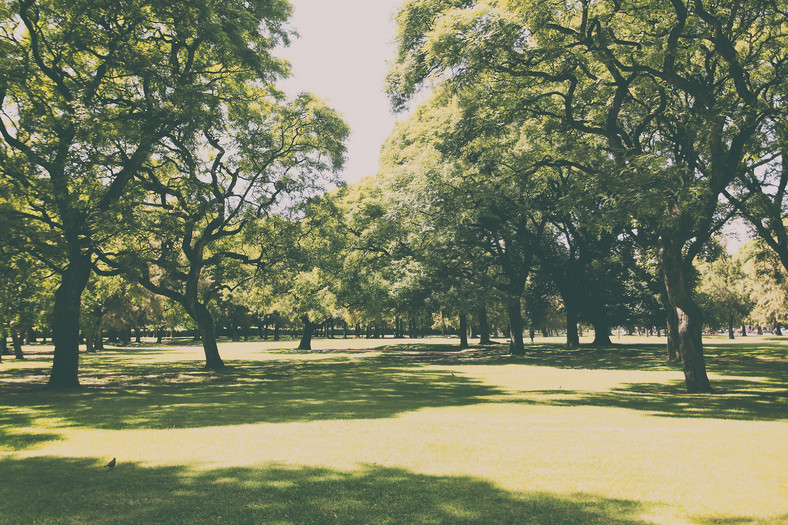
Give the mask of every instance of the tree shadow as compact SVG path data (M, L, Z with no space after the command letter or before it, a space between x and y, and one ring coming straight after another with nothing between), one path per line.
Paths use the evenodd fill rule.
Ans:
M182 428L256 423L297 422L321 420L388 418L400 413L428 407L460 406L478 403L501 392L493 387L445 371L427 370L420 366L409 366L393 360L349 360L325 362L237 362L225 372L213 373L195 370L192 363L129 365L89 371L93 384L79 391L53 392L38 389L6 393L1 403L11 409L23 407L40 418L58 418L67 425L109 429L152 428Z
M512 493L503 490L486 481L470 477L428 476L399 469L368 465L356 471L339 471L320 468L267 465L256 468L229 468L194 472L181 466L149 467L121 461L114 470L105 469L92 460L43 457L18 460L0 460L0 484L2 520L8 523L230 523L455 524L637 524L646 523L636 517L643 507L637 502L580 494L566 496L542 492Z
M788 391L783 387L767 387L757 384L757 390L753 390L755 383L748 381L728 379L715 381L715 394L687 394L682 381L663 383L636 383L616 388L606 392L554 390L529 392L533 397L521 402L529 404L542 404L558 406L589 406L621 408L649 412L656 416L684 418L705 418L762 421L780 421L788 418Z
M607 391L553 390L528 390L525 384L523 391L527 396L522 403L567 406L587 406L616 407L649 412L661 416L774 421L788 419L788 346L777 344L733 345L707 345L707 370L712 375L713 394L688 394L683 381L627 383ZM495 365L509 364L567 369L662 372L669 371L681 372L682 363L668 362L664 355L664 345L615 345L608 347L584 347L568 350L557 344L542 344L529 347L524 356L515 357L495 352L466 359L476 365Z
M786 345L723 346L709 345L707 349L707 371L712 375L713 394L687 394L684 381L628 383L604 392L570 391L529 391L529 403L569 406L587 406L616 407L644 411L667 417L700 417L726 419L776 421L788 418L788 360L782 359L786 354ZM587 348L571 351L561 351L554 348L546 348L521 360L525 364L566 368L597 370L681 371L681 364L667 362L662 354L663 346L639 346L635 348L618 346L599 349Z

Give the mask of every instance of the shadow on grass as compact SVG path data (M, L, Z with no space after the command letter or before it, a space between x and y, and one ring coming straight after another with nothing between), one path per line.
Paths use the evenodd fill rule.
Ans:
M662 416L775 421L788 419L788 345L772 343L749 345L745 343L707 346L707 371L717 376L712 379L714 394L687 395L684 381L628 383L602 392L576 391L556 389L547 391L524 390L529 397L524 403L563 406L587 406L616 407L650 412ZM474 364L488 365L517 364L552 367L562 369L644 371L675 371L681 373L681 363L669 363L664 356L664 345L615 345L603 348L585 347L569 350L553 343L528 346L525 356L516 357L500 354L491 354L476 360Z
M686 393L683 382L661 383L643 383L631 384L605 392L570 391L560 390L533 392L535 399L523 401L530 404L544 404L558 406L585 406L614 407L649 412L662 417L731 419L758 421L779 421L788 419L788 394L784 387L776 388L765 387L748 381L722 380L714 383L716 390L713 394L694 395Z
M0 480L0 521L11 523L254 523L429 524L560 524L564 523L603 524L645 524L635 517L642 509L638 502L583 495L561 496L548 493L513 493L504 491L485 481L469 477L426 476L399 469L370 466L349 472L307 467L300 468L270 465L259 468L233 468L194 472L181 467L148 467L120 462L114 470L108 470L87 459L29 458L21 460L0 460L0 470L5 474Z
M490 396L501 393L494 388L444 371L427 370L419 366L410 366L390 360L356 360L325 362L284 362L266 363L236 362L233 367L220 373L195 371L193 363L174 363L170 365L125 365L104 370L97 368L85 373L95 381L89 388L72 392L53 392L38 390L5 394L0 402L6 411L5 426L26 427L32 411L37 418L61 418L60 424L111 429L147 428L181 428L269 422L286 422L337 419L382 418L426 407L462 406L482 402Z
M477 348L465 353L443 345L417 345L414 353L409 345L397 345L381 357L349 360L339 356L329 361L235 361L230 369L220 373L200 372L193 361L140 364L134 360L137 351L100 354L83 359L82 377L86 388L75 392L42 391L49 370L47 357L32 357L23 368L4 370L0 382L0 446L20 451L55 437L47 432L48 419L57 420L56 426L80 426L109 429L201 427L266 422L283 422L390 417L418 409L507 401L507 392L446 369L426 369L420 363L447 363L458 372L463 365L536 365L567 369L663 371L680 371L680 364L665 361L662 346L621 346L567 350L559 345L531 345L525 357L510 357L502 347ZM604 391L535 391L523 386L527 399L519 398L511 401L546 405L619 407L673 417L700 417L767 421L788 419L788 364L785 345L709 345L708 370L723 377L713 379L714 395L687 395L682 381L629 383ZM28 429L42 427L41 433L31 433Z

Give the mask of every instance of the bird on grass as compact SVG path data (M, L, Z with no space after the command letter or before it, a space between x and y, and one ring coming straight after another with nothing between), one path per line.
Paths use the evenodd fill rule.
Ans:
M113 457L105 466L106 468L113 469L116 465L116 458Z

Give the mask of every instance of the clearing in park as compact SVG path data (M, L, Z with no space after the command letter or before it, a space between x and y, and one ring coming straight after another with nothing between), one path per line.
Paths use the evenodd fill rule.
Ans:
M458 351L455 340L319 340L311 352L294 351L295 342L221 343L229 368L219 373L200 372L201 348L186 344L162 346L147 344L82 355L82 390L64 393L43 389L51 363L51 346L28 346L26 360L4 359L0 367L0 523L397 523L605 523L785 523L788 519L788 346L780 338L706 339L708 366L715 394L686 395L681 367L667 362L657 338L631 338L613 348L566 350L546 339L537 339L523 358L509 356L501 344Z

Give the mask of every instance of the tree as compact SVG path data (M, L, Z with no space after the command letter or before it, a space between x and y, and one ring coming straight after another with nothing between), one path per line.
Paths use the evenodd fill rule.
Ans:
M390 179L389 185L409 207L410 212L422 218L422 231L427 231L432 239L444 239L438 243L453 250L438 251L443 264L450 260L459 273L479 285L483 281L505 294L510 324L511 352L516 355L524 354L521 298L529 274L536 263L536 257L546 229L546 219L537 206L532 206L542 193L544 185L539 169L525 153L520 141L528 139L518 126L510 126L496 134L476 132L462 112L473 103L445 91L437 93L431 100L419 107L412 117L397 128L384 146L383 165Z
M164 137L180 134L186 142L191 130L199 130L221 110L223 92L235 85L253 81L265 86L286 71L286 64L271 57L271 49L289 39L283 24L291 12L288 2L204 0L188 3L88 0L24 0L4 3L0 11L0 61L0 97L3 114L0 129L0 174L11 182L16 203L15 214L26 222L25 231L42 233L32 252L61 276L55 295L53 330L55 356L49 382L50 387L78 387L78 358L80 297L88 281L92 265L106 240L123 230L124 212L134 205L125 197L130 183L154 155Z
M513 108L512 117L556 121L584 135L601 139L611 163L608 198L625 206L636 228L651 230L657 237L661 269L670 306L677 311L679 348L688 392L710 392L701 342L702 321L689 284L693 261L728 217L719 200L727 188L763 161L761 143L779 107L780 96L773 96L785 79L784 11L771 1L744 4L735 0L714 3L674 0L646 7L639 2L545 2L467 1L451 0L428 2L413 0L404 4L399 16L399 56L388 81L394 104L399 107L426 82L447 82L457 86L489 86L488 93L501 99L500 108Z
M729 338L734 340L734 325L747 317L752 307L749 294L747 279L742 269L742 261L722 250L720 256L715 260L698 265L700 275L698 289L701 304L704 310L704 317L706 324L713 327L722 326L727 327Z
M780 259L776 252L771 249L766 241L761 238L747 243L742 247L737 255L737 259L741 260L741 268L746 276L745 282L747 286L752 307L749 318L755 325L770 327L778 332L782 325L788 324L788 274L785 269L780 263Z
M107 254L105 261L152 291L180 304L198 326L205 354L205 369L216 370L224 367L216 341L216 321L209 305L218 299L222 291L245 281L238 266L242 264L263 264L266 260L263 246L242 243L247 228L267 214L286 214L301 201L323 190L343 161L346 125L335 113L314 97L303 93L289 104L282 104L264 91L247 85L222 93L225 104L210 122L205 122L199 136L170 135L163 141L168 148L155 163L146 167L138 189L145 192L144 207L136 211L135 231L115 254Z

